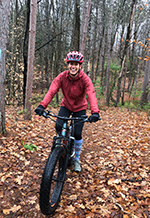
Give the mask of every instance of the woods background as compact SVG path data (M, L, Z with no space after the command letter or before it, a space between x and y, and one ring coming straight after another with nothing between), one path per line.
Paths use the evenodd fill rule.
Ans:
M51 82L59 73L66 69L66 65L64 59L70 50L80 50L84 55L85 59L83 68L85 72L89 72L92 80L100 79L99 86L102 94L105 89L106 82L107 57L111 58L110 85L110 92L112 98L112 92L117 86L117 79L122 79L128 77L128 84L127 91L132 92L133 86L135 91L137 87L137 78L143 77L148 54L147 50L149 41L150 27L150 11L148 3L134 0L130 1L95 1L57 1L42 0L38 2L37 11L36 45L35 60L35 65L34 88L48 89ZM22 103L22 96L23 88L26 83L28 42L29 26L30 0L24 1L17 1L11 1L10 24L10 30L7 51L7 71L6 75L7 93L6 98L8 103L17 99L18 104ZM126 55L126 62L122 73L119 75L122 63ZM124 87L120 87L120 91L125 91Z
M85 218L89 217L106 218L146 218L150 217L150 141L150 60L150 0L48 0L0 0L0 148L1 152L0 161L0 200L1 204L0 217L11 218L15 217L44 218L39 207L39 195L40 185L45 164L50 153L55 133L55 125L53 121L35 115L34 110L43 98L53 79L67 67L65 60L66 54L72 50L80 50L84 55L83 71L90 76L94 84L102 120L95 123L86 123L83 132L84 143L81 155L82 173L77 175L68 170L59 207L53 217L80 217ZM49 107L54 113L58 113L58 105L62 96L61 91L55 97ZM87 115L90 116L90 110L87 110Z

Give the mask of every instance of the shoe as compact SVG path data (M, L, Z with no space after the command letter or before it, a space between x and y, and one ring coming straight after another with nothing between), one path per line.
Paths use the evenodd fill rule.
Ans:
M78 160L74 160L74 171L77 172L81 172L81 168L80 163Z

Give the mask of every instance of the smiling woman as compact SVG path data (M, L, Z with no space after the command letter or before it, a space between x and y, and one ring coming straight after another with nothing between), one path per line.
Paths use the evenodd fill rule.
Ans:
M84 57L79 51L73 51L68 53L66 58L68 70L61 73L54 79L48 91L43 100L40 104L35 111L38 115L42 115L44 110L52 100L55 95L59 90L61 88L63 94L63 98L61 102L61 106L59 112L59 116L64 116L68 117L72 114L73 117L80 117L86 114L87 105L87 101L85 95L87 95L90 106L91 112L92 114L89 119L90 122L95 122L99 120L99 111L97 103L96 95L95 94L94 87L90 78L85 74L81 68ZM82 136L83 122L75 126L74 133L75 140L74 142L75 154L74 165L74 169L76 172L80 172L81 168L79 160L83 139L82 141ZM63 124L63 120L58 119L56 123L56 130L59 135Z
M70 75L73 79L77 77L78 73L79 73L80 65L78 62L69 62L68 64L68 68Z

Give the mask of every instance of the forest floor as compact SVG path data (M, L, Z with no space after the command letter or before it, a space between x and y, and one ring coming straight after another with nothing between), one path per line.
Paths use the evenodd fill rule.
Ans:
M150 217L150 121L147 113L139 111L130 111L126 109L110 107L100 112L102 120L96 123L85 123L83 133L83 138L84 142L81 157L82 170L80 174L72 173L68 168L66 179L58 208L52 217L57 218L93 218L146 218ZM48 119L33 114L31 121L25 121L22 114L18 115L19 108L10 107L6 109L6 118L7 136L0 136L0 148L1 152L0 163L0 179L0 199L1 205L0 218L35 218L41 218L46 216L41 214L39 207L39 191L42 174L47 159L51 149L52 139L55 134L54 128L55 124ZM36 145L39 150L31 151L24 148L24 143ZM58 113L58 108L51 108L53 112ZM90 110L86 113L90 116Z

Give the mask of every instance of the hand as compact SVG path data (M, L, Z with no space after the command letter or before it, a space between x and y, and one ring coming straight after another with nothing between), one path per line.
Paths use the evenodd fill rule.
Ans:
M93 113L89 118L89 122L92 123L92 122L96 122L101 119L100 118L100 117L98 113Z
M40 105L34 110L37 115L41 116L42 115L44 111L44 107L41 105Z

